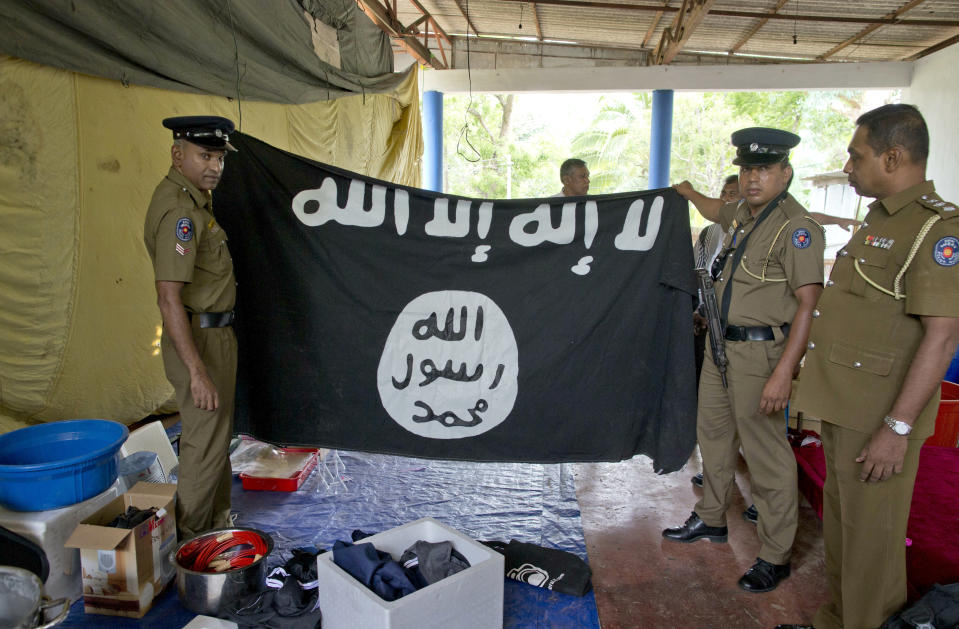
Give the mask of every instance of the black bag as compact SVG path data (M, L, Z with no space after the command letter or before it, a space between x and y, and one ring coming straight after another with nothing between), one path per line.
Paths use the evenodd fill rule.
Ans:
M959 627L959 583L944 585L937 584L919 600L910 607L893 615L884 623L880 629L954 629Z
M588 565L577 555L560 550L512 540L507 544L495 541L485 541L484 544L505 556L506 577L535 586L571 595L582 596L591 590L591 571Z
M0 526L0 548L4 549L4 558L0 563L29 570L38 576L42 582L46 582L49 572L49 562L44 550L31 540L4 527Z

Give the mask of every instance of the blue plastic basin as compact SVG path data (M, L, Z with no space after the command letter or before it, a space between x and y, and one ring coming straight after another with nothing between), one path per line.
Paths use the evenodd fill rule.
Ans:
M128 436L128 429L124 425L114 421L93 419L81 419L52 422L24 428L0 435L0 504L9 509L19 511L38 511L65 507L93 497L109 488L117 478L117 452Z

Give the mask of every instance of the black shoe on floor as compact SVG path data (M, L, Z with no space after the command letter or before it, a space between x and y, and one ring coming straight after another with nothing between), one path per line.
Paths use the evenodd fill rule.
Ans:
M682 527L665 529L662 533L663 537L670 540L686 543L692 542L701 539L708 539L713 542L723 543L727 541L728 531L727 526L717 527L707 526L694 511L687 520Z
M758 511L754 503L746 509L742 514L743 519L748 522L755 524L758 522Z
M757 593L767 592L776 588L780 581L786 578L790 575L790 564L772 564L758 557L757 560L738 582L739 586L746 591Z
M702 488L704 484L704 478L702 473L695 475L691 478L691 483L695 486Z

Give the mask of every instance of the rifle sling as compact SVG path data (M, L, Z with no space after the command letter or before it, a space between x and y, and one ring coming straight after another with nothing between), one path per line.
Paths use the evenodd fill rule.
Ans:
M724 329L728 324L728 313L731 301L733 276L745 252L747 242L749 238L758 228L763 221L770 215L772 211L780 202L786 198L788 191L787 189L771 201L764 209L758 217L751 230L744 237L734 252L729 275L725 280L726 286L723 292L721 311L721 323Z

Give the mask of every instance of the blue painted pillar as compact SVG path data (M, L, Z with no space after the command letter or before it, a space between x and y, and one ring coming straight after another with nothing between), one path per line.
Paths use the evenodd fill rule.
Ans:
M673 115L673 90L654 90L652 101L649 172L648 189L663 188L669 186L672 119Z
M443 93L436 91L425 91L423 95L424 170L424 188L436 192L442 192L443 184Z

